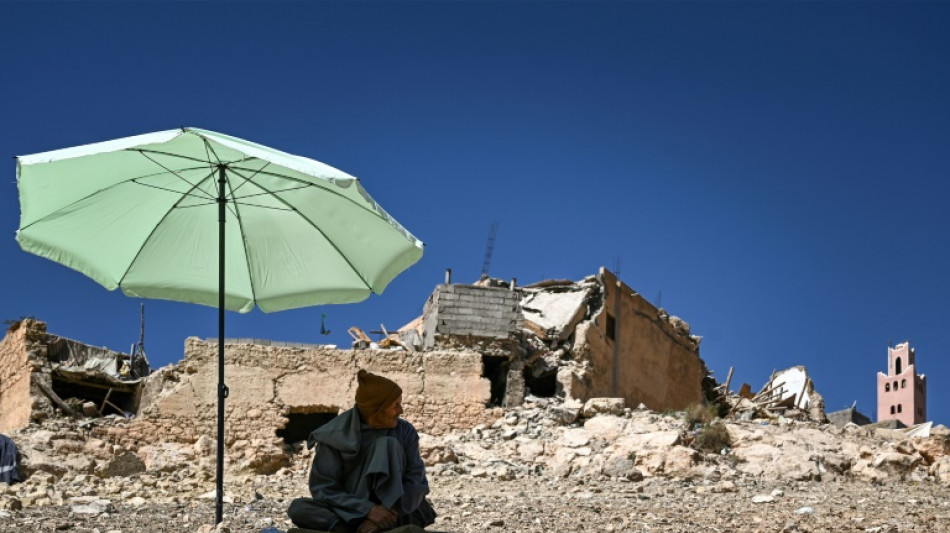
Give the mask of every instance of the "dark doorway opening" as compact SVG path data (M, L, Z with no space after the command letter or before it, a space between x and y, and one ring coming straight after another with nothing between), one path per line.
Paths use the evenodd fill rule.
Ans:
M524 372L524 377L525 385L529 393L534 396L550 398L555 396L557 391L557 367L549 367L542 370L537 368L526 368Z
M306 441L310 433L314 430L325 424L337 416L337 413L321 412L315 413L290 413L286 415L288 421L285 427L277 430L276 435L284 440L285 444L292 445L302 441Z
M482 376L488 379L491 384L490 400L487 404L488 407L493 407L502 406L504 402L507 385L507 375L510 363L509 358L505 357L482 355L483 369Z

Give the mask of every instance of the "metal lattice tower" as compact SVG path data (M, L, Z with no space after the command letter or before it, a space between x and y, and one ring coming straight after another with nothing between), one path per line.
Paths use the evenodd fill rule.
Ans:
M498 220L491 222L490 232L489 233L481 274L483 278L488 276L489 268L495 240L498 226Z

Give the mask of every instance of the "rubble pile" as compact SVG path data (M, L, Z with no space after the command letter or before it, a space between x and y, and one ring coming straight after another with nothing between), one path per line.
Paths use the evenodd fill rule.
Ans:
M716 420L707 425L722 424L728 432L729 445L713 452L694 447L697 425L684 413L658 413L642 407L629 408L618 398L597 398L583 404L529 396L522 406L508 409L492 424L438 436L421 434L420 447L433 484L476 483L559 483L591 489L623 483L646 486L657 483L688 482L697 493L727 493L758 484L800 482L839 483L910 483L950 487L950 432L944 426L933 427L928 438L910 437L903 431L864 428L852 424L842 429L830 424L782 417ZM132 424L123 417L110 416L95 419L49 418L12 434L23 456L20 466L25 482L12 485L0 484L0 511L11 517L44 507L69 508L74 516L130 512L145 505L192 507L206 505L213 493L213 443L204 438L190 446L157 440L147 446L127 448L107 439ZM229 504L246 507L267 500L277 507L306 492L306 479L313 451L298 443L288 446L289 463L268 476L248 473L227 478L226 494ZM252 527L264 527L259 519Z
M619 399L592 399L583 406L570 407L537 397L520 408L507 410L504 416L490 426L481 426L467 432L423 439L423 447L428 450L426 460L433 475L491 477L501 480L524 476L601 480L622 478L634 480L650 477L720 480L848 480L878 482L904 480L950 484L948 475L950 434L943 426L934 429L928 438L908 438L904 432L880 429L868 430L852 424L844 429L825 424L782 417L716 421L727 429L729 445L709 453L694 445L697 428L684 421L684 414L659 414L646 409L627 409Z

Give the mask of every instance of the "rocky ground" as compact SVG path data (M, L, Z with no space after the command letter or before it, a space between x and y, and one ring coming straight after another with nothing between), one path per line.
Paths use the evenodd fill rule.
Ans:
M900 481L887 486L845 481L819 482L696 482L659 478L635 482L608 481L592 483L582 479L546 480L529 478L500 481L487 478L434 478L432 500L440 515L435 527L443 531L471 532L494 531L544 532L549 531L708 532L851 532L874 533L950 531L950 495L944 486ZM213 501L196 499L174 504L133 505L120 502L100 514L72 512L70 505L38 507L0 513L0 531L140 532L183 532L208 531L213 514ZM283 513L290 499L264 496L257 500L225 506L226 522L232 532L258 532L268 527L286 530L289 526Z
M829 425L753 412L739 413L723 421L698 419L689 413L656 413L605 401L581 407L540 400L506 412L495 424L439 437L423 435L421 448L428 467L433 503L440 515L436 529L459 532L489 531L774 532L950 532L950 441L946 428L935 428L930 438L911 438L901 432ZM25 482L10 486L0 484L0 531L151 532L210 531L213 513L213 476L206 443L154 443L146 450L127 449L95 439L74 420L53 419L12 436L24 452ZM227 474L226 529L236 532L288 529L284 511L292 498L306 495L306 476L312 452L297 447L287 464L268 474L232 471ZM97 420L121 428L122 420Z

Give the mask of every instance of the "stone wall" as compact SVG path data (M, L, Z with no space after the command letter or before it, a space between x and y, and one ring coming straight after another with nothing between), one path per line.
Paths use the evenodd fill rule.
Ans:
M691 404L703 402L701 383L708 372L698 353L698 341L689 335L688 325L674 317L666 317L663 313L605 269L600 270L605 293L602 311L592 320L592 325L585 333L589 349L590 364L588 397L608 396L625 398L628 405L636 406L641 403L654 410L682 409Z
M354 405L357 370L363 369L386 376L400 384L403 390L404 417L422 432L441 434L453 429L466 429L496 420L502 411L486 408L490 395L490 383L482 377L482 356L473 352L410 352L398 350L342 350L318 347L267 346L248 344L225 344L225 373L229 396L226 401L226 451L233 462L245 459L261 460L262 450L272 450L274 456L283 454L284 444L276 432L285 428L293 414L337 413ZM159 434L167 441L193 444L203 438L213 443L216 435L217 391L217 343L190 338L186 342L184 360L177 365L160 369L148 378L142 394L139 416L128 429L108 435L109 439L134 448L145 444ZM256 464L243 464L247 468L261 470Z
M32 365L29 358L30 351L36 342L36 335L45 335L45 324L30 319L12 324L0 344L0 433L8 433L16 429L24 428L29 424L32 407L30 387Z
M509 289L471 285L451 284L444 284L438 286L427 301L423 317L424 346L431 349L436 343L436 335L468 336L499 339L505 339L520 331L523 325L523 318L520 307L520 294Z

